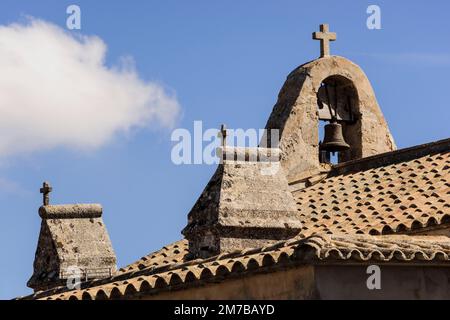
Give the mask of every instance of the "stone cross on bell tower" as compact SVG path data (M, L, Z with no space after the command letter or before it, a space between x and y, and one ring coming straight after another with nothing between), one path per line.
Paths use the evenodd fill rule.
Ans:
M332 32L329 32L329 25L327 24L321 24L320 27L320 32L314 32L312 36L314 40L320 40L321 53L320 57L322 58L325 57L330 56L330 41L335 41L337 38L336 33Z

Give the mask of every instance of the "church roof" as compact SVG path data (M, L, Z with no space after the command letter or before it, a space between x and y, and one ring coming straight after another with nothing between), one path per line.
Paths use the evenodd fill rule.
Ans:
M110 299L135 297L140 294L149 294L159 292L163 290L181 288L188 286L194 286L210 282L215 282L230 278L242 277L252 273L265 272L279 268L286 268L302 264L335 264L343 262L363 263L374 262L378 264L387 263L397 263L418 262L422 264L437 265L448 264L450 260L450 239L445 236L418 236L412 237L404 235L376 236L364 235L315 235L305 238L297 238L277 243L268 247L238 251L221 255L200 261L196 260L187 262L171 263L162 268L149 267L140 271L114 276L108 283L103 280L90 282L85 289L56 293L50 296L36 294L34 298L51 300L60 299Z
M295 265L300 262L337 264L346 261L365 263L375 261L379 263L407 263L448 264L450 260L450 238L442 236L404 235L417 233L432 228L447 227L450 222L449 198L450 190L450 139L377 155L337 165L325 174L306 179L307 187L302 187L305 181L291 183L292 191L297 200L298 211L302 219L302 229L298 237L261 248L240 250L205 259L187 260L188 240L181 240L147 256L122 269L115 275L107 279L89 281L82 284L82 290L67 291L64 287L34 294L26 298L47 299L69 299L118 298L136 295L144 291L148 294L169 288L192 286L208 281L216 281L231 277L238 277L258 271Z

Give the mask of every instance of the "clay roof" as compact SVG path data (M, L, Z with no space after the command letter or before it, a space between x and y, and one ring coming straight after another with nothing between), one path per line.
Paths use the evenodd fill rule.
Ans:
M299 263L340 263L344 262L366 263L374 261L378 263L405 263L409 262L449 264L450 259L450 238L443 236L395 235L391 233L416 233L424 228L435 227L447 227L450 222L450 156L450 139L378 155L338 165L323 175L306 180L308 187L296 188L296 182L292 185L302 223L302 230L296 238L267 247L228 253L204 260L187 261L188 245L187 240L181 240L147 256L120 270L118 274L108 279L84 282L81 290L69 291L62 288L36 294L25 298L38 299L82 299L117 298L132 296L144 292L148 294L169 288L189 286L206 281L242 276L251 272L295 265Z
M413 261L428 264L448 265L450 261L450 239L445 236L417 236L413 237L404 235L378 236L361 235L314 235L307 238L298 238L281 242L268 247L234 252L203 260L175 263L166 266L164 270L160 270L150 267L137 272L112 277L108 283L103 280L89 283L87 288L78 290L56 293L50 296L42 296L36 295L32 298L52 300L59 299L99 299L134 298L140 294L151 294L167 289L175 289L207 282L216 282L229 277L241 277L247 274L262 271L266 272L280 267L284 268L307 263L314 264L347 262L362 263L374 262L378 264L387 263L402 263Z
M302 236L308 236L315 233L333 234L338 233L379 235L380 234L406 233L424 228L450 223L450 139L434 143L397 151L343 164L336 167L328 174L311 186L294 192L302 221Z

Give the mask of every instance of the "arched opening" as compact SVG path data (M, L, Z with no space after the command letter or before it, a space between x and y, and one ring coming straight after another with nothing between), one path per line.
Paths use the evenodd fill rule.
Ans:
M317 103L319 119L319 159L321 163L330 163L334 164L348 161L356 157L359 149L360 141L360 135L358 135L359 101L357 91L352 81L340 75L334 75L323 80L317 93Z

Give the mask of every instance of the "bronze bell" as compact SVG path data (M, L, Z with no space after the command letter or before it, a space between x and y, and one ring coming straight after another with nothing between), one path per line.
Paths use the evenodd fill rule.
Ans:
M350 145L347 144L344 139L341 125L335 121L333 121L325 126L325 134L323 142L321 145L321 150L327 151L332 153L344 151L350 149Z

